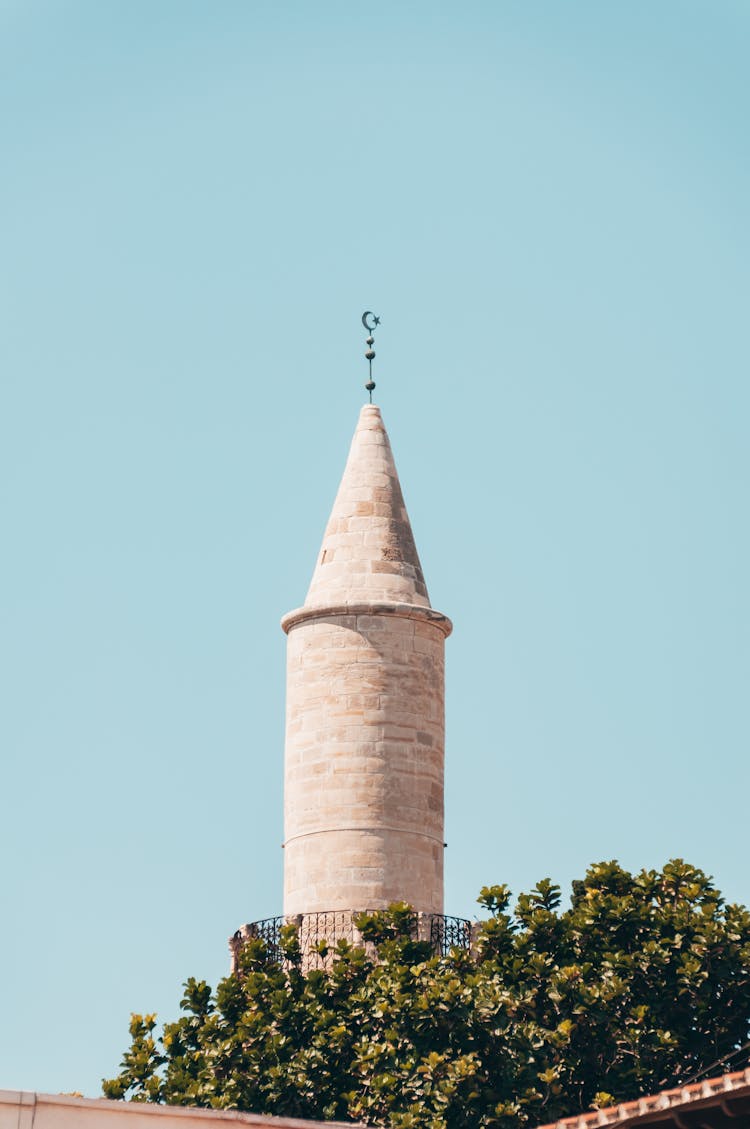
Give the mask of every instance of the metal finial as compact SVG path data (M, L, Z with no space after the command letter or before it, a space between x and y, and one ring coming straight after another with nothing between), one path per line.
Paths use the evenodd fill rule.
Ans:
M365 352L365 356L368 361L369 367L369 378L365 386L369 394L370 403L372 403L372 393L376 386L372 378L372 362L376 354L372 347L374 343L374 339L373 335L374 331L380 323L381 319L370 311L365 311L362 316L362 323L368 332L366 343L368 347ZM368 318L372 318L372 324L368 323Z

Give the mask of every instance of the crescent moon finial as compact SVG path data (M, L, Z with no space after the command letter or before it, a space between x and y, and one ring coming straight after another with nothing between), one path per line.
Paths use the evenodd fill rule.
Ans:
M365 385L365 387L369 394L370 403L372 403L372 393L376 386L372 378L372 362L376 354L372 347L374 343L373 332L379 325L381 319L372 312L368 310L363 313L362 318L362 323L369 335L366 340L367 348L365 355L369 365L369 378ZM372 326L369 322L368 319L372 319Z

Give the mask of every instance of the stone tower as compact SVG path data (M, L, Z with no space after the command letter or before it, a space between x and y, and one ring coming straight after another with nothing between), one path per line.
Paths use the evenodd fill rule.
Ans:
M377 406L363 406L304 606L286 615L281 624L288 637L285 774L284 915L383 908L394 901L407 901L419 913L443 914L444 642L452 627L449 619L431 608L388 438Z
M444 643L453 626L448 618L431 607L386 430L378 407L367 403L361 411L349 455L304 604L281 619L287 638L287 685L284 820L284 909L282 918L269 918L240 927L230 941L235 968L239 950L245 939L261 937L276 951L281 924L297 924L306 967L325 959L316 955L317 942L362 941L355 923L356 914L385 908L393 902L407 902L415 909L413 931L439 951L470 944L470 922L443 916L444 792Z

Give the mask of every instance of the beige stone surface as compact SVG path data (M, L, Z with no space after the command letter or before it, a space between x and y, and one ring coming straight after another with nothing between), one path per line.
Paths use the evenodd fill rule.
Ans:
M444 641L451 628L450 620L431 609L388 438L378 408L368 404L362 411L305 604L281 621L287 633L287 714L285 768L285 915L378 908L402 899L424 913L443 913Z
M353 603L371 600L429 606L429 598L385 427L378 406L368 404L362 408L346 466L328 523L304 606L327 606L333 603Z
M254 1126L258 1129L311 1129L315 1126L343 1127L343 1123L321 1122L232 1111L219 1111L75 1097L66 1095L52 1095L26 1091L0 1090L0 1129L212 1129L229 1129L230 1125ZM347 1129L357 1129L349 1123Z

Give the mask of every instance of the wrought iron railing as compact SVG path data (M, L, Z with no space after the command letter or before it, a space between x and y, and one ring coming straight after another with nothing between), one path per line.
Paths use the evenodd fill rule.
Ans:
M301 915L271 917L243 925L230 939L233 970L237 967L238 954L243 944L253 939L264 940L271 959L280 959L282 954L280 944L282 927L293 924L297 927L299 944L305 967L324 967L330 962L330 953L342 939L352 945L363 947L374 954L374 945L364 939L354 920L360 915L354 911L328 911ZM429 942L435 955L447 956L453 948L469 950L472 944L472 923L467 919L427 913L413 913L408 923L410 936L415 940ZM319 951L323 941L330 951L325 955Z
M280 958L281 952L279 945L281 928L285 923L285 918L276 916L260 920L241 927L234 935L230 942L230 948L233 941L241 944L252 939L257 939L265 942L268 954L271 959L276 960Z
M452 948L456 948L470 950L472 943L472 922L466 919L451 916L437 915L430 915L430 938L435 952L443 956L447 955Z

